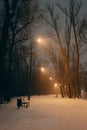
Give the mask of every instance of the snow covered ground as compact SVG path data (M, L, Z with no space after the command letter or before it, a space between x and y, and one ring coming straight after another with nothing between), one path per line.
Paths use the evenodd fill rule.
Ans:
M32 96L31 99L30 107L26 108L21 107L20 109L17 108L16 103L16 98L12 99L12 101L8 104L4 104L0 106L0 130L87 130L87 100L77 99L71 99L65 98L63 99L59 97L60 98L57 98L53 95L50 95L46 96Z

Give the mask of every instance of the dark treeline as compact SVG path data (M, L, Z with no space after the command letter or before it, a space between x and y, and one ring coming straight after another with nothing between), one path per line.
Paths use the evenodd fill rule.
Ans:
M57 11L55 15L55 11L54 6L55 5L47 4L46 8L48 9L43 11L39 10L39 5L38 0L0 0L0 95L4 97L4 99L8 101L10 100L12 96L16 96L25 95L30 96L33 94L39 94L37 95L43 94L54 93L53 89L53 85L49 80L49 76L45 74L41 74L40 69L40 65L41 65L40 61L38 62L37 58L38 56L36 50L36 45L33 37L36 32L35 33L35 28L39 26L36 26L40 24L46 25L45 26L48 32L47 31L48 38L49 36L51 43L53 40L53 43L56 49L56 51L51 47L53 46L48 46L48 48L46 48L46 53L48 57L47 57L53 65L54 66L55 74L57 77L58 82L61 83L60 88L61 94L63 98L66 95L64 86L66 86L67 92L68 97L80 97L81 93L81 85L83 85L87 83L86 77L87 75L86 69L80 61L80 50L87 42L87 19L83 17L80 20L78 16L79 16L82 5L79 1L79 3L74 0L70 0L70 4L69 4L68 8L64 9L62 6L57 3L55 3L56 8L59 14L59 9L64 15L63 23L64 22L61 30L59 28L59 20L61 19L57 13ZM61 31L63 32L63 35L61 35ZM56 47L55 45L54 43L56 43ZM84 89L87 90L87 88Z
M25 58L30 57L31 57L32 54L28 53L29 54L24 55L25 52L26 54L26 49L24 49L28 47L23 46L22 43L27 40L30 39L30 28L31 24L34 20L34 15L36 8L36 3L32 0L1 0L0 3L0 95L2 95L5 99L9 101L11 97L11 96L23 94L26 94L27 90L29 91L29 74L32 68L30 67L29 69L29 63L32 67L32 64L30 64L31 61L27 63ZM30 46L28 49L30 53ZM27 57L25 56L27 55ZM23 49L20 49L21 48ZM23 52L24 50L24 53Z

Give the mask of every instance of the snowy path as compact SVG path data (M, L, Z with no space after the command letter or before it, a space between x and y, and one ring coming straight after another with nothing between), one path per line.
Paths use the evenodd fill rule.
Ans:
M28 108L23 108L17 109L16 104L16 99L13 99L9 104L0 106L0 130L87 130L87 102L86 100L78 99L67 99L56 98L52 95L50 96L32 96L31 99L31 106Z

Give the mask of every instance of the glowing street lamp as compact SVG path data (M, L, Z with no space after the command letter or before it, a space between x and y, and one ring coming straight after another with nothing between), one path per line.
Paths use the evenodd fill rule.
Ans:
M41 72L44 72L45 71L44 67L41 67Z
M38 43L41 43L42 41L41 37L40 39L39 37L37 40Z
M50 77L48 78L51 80L54 78Z
M56 82L54 85L56 89L58 85L57 84Z
M42 45L46 44L45 43L45 40L43 38L39 37L38 39L37 37L37 43L41 44Z
M42 45L46 45L47 44L47 40L44 38L38 37L40 38L36 38L38 39L36 40L38 44Z
M57 89L58 87L57 82L56 84L55 82L54 87ZM56 92L56 97L58 97L58 95ZM57 90L55 91L57 92Z

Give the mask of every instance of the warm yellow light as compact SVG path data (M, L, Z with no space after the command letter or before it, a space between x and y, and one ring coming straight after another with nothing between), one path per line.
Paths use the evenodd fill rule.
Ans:
M38 38L37 39L37 43L41 45L46 45L46 39L40 37Z
M52 80L52 77L49 77L50 80Z
M57 83L54 84L55 88L57 88Z
M44 72L46 70L42 67L41 66L41 71Z
M42 41L41 37L40 39L39 37L37 40L38 43L41 43Z

